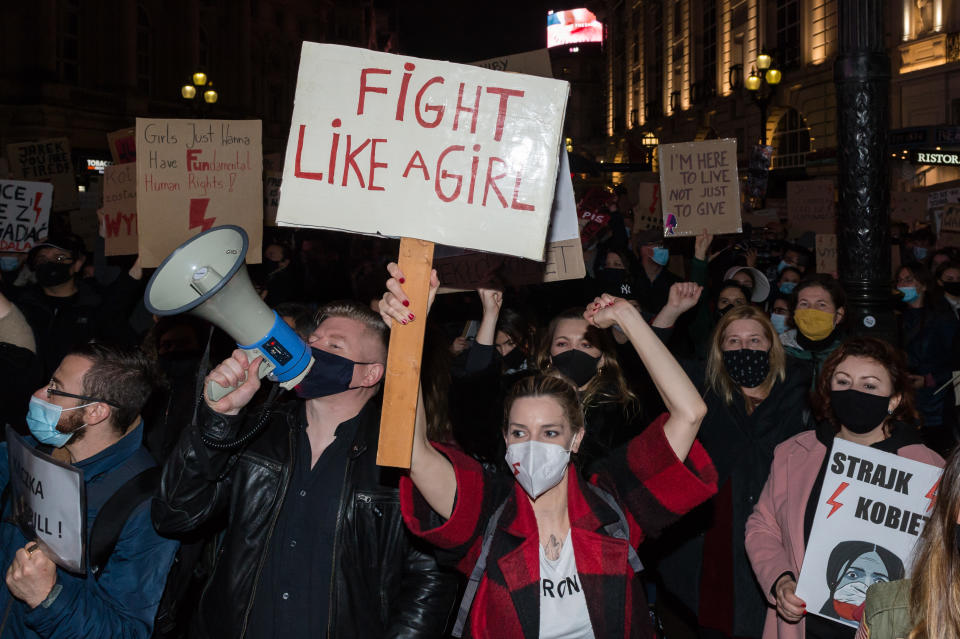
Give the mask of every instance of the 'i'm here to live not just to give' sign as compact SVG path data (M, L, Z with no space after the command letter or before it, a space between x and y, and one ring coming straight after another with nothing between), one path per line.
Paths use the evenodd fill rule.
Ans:
M448 245L542 260L556 181L560 141L569 83L540 77L499 72L472 66L399 56L348 47L304 42L277 217L279 224L414 238Z
M698 235L706 229L710 234L742 233L736 141L730 139L658 145L662 204L665 236Z

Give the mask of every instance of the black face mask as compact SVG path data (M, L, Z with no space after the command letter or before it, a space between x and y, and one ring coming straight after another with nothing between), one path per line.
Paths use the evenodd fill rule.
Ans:
M264 270L267 274L271 273L277 270L280 265L279 261L270 260L265 258L262 263Z
M506 370L514 370L519 368L524 361L524 352L519 348L515 346L507 355L503 357L504 366Z
M50 287L65 283L70 280L72 276L70 270L72 265L55 262L46 262L37 266L34 270L39 284L43 287Z
M354 365L359 364L368 364L368 362L355 362L344 357L315 348L311 348L312 354L315 361L307 375L294 389L299 398L311 399L329 396L359 387L350 386L353 377Z
M946 293L952 296L956 297L960 297L960 281L955 282L943 282L942 287Z
M583 351L576 349L571 349L552 357L552 364L559 371L571 379L579 388L588 383L596 373L600 357L593 357Z
M830 397L834 414L840 423L853 433L858 434L865 434L877 428L888 417L889 396L879 396L852 389L839 391L832 389Z
M738 385L745 388L754 388L762 384L766 379L770 371L769 352L764 350L754 350L743 348L744 349L723 351L723 361L725 369L732 380Z
M724 307L717 307L714 314L715 322L718 323L723 316L735 306L731 304Z

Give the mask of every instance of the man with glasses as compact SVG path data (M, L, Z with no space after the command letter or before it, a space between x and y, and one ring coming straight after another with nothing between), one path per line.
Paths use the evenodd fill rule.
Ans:
M150 521L148 497L133 505L112 550L102 566L88 565L86 574L73 574L57 567L33 539L24 536L12 519L12 500L5 497L0 532L0 551L6 570L6 588L0 588L0 609L6 610L0 637L150 637L156 611L178 543L158 536ZM88 557L95 519L116 492L156 464L142 445L143 426L139 414L155 383L156 374L150 361L141 353L91 343L66 355L47 384L36 391L31 398L26 420L31 434L27 442L82 470L86 491ZM10 478L7 443L0 444L0 489Z
M84 264L84 245L80 238L70 235L52 235L44 243L34 246L28 255L27 264L36 276L37 284L20 290L7 289L8 294L22 311L35 334L38 354L44 366L44 373L48 376L72 347L94 339L107 339L132 345L136 343L136 337L128 326L128 318L140 297L142 272L138 263L127 273L122 274L106 288L78 277Z

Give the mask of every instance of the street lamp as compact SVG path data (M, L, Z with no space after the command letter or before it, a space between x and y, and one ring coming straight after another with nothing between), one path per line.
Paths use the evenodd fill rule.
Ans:
M757 58L749 76L745 79L745 85L751 97L761 110L761 146L767 146L766 134L767 108L776 91L777 85L781 82L782 72L773 66L773 59L769 54L761 53Z
M190 81L181 87L181 95L185 100L192 101L200 94L204 102L208 104L213 104L217 102L219 96L217 92L213 87L213 83L208 77L206 73L198 71L192 74ZM191 104L197 104L195 101Z

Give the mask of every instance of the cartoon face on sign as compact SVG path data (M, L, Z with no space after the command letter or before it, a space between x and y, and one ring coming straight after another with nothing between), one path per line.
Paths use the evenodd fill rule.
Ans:
M867 589L875 583L902 579L904 575L904 567L902 561L890 551L878 545L860 541L845 541L838 544L831 553L828 561L826 579L830 594L819 613L837 619L859 621L862 612Z

